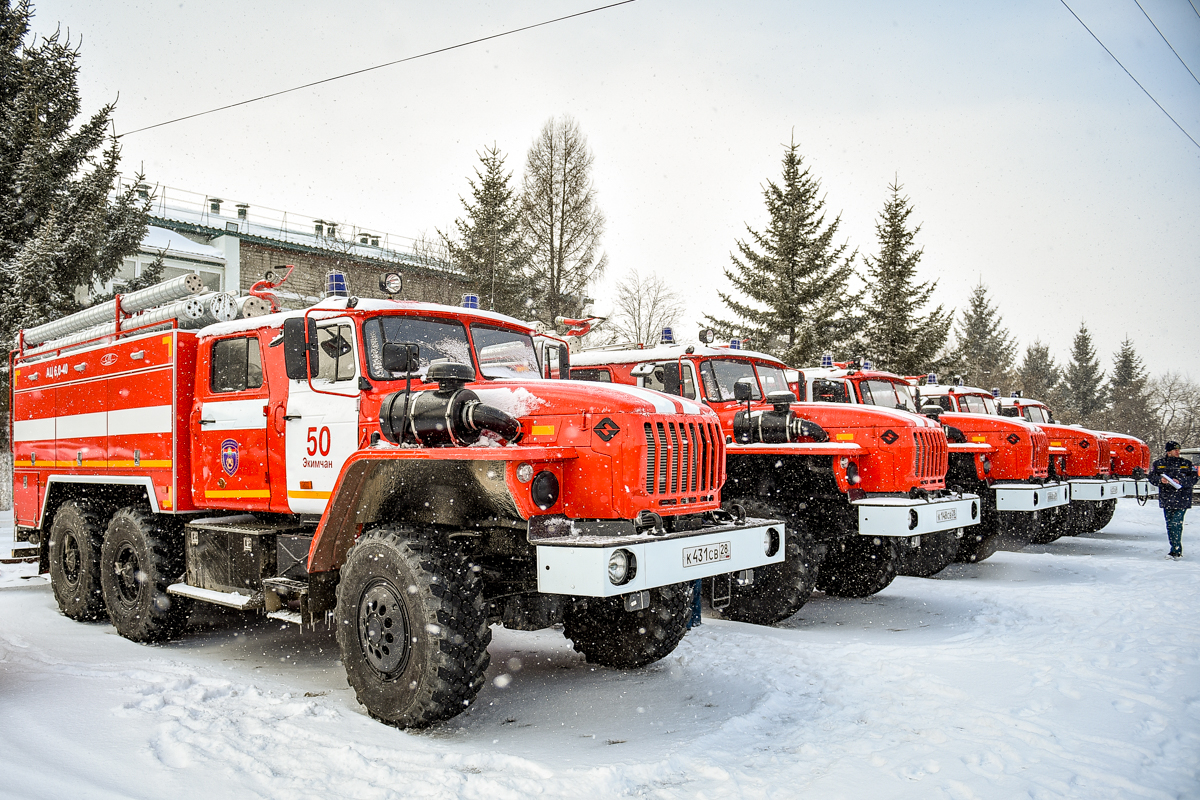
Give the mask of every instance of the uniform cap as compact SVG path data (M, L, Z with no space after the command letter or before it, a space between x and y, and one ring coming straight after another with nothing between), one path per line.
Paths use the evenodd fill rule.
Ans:
M1179 442L1175 441L1167 441L1164 448L1165 452L1170 452L1174 450L1179 450L1180 446Z

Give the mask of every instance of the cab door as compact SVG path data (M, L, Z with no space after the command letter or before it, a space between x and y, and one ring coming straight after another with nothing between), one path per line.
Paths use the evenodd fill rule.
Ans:
M292 381L286 406L286 484L289 509L295 514L323 514L345 461L358 447L360 402L358 352L355 325L348 317L317 321L318 373L310 379Z
M198 506L210 508L234 508L252 510L269 509L270 489L268 472L267 429L268 386L264 378L260 340L255 334L224 337L208 342L200 363L209 366L198 382L193 418L197 432L193 460L193 492Z

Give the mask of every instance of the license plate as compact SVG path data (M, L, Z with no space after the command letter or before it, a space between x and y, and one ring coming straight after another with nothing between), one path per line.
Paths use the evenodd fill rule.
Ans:
M955 521L957 518L957 510L952 508L953 509L942 509L937 511L937 520L939 523L944 522Z
M710 563L731 560L731 542L722 542L714 544L690 548L683 550L683 565L686 568Z

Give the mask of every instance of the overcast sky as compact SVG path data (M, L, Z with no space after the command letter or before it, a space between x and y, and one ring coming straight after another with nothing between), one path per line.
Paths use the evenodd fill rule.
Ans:
M1176 369L1200 380L1200 147L1192 143L1103 50L1059 0L992 2L637 2L124 138L124 166L161 185L410 236L451 226L482 147L497 144L518 181L533 137L547 118L566 113L577 118L595 155L595 186L608 223L604 241L611 273L593 294L603 304L610 283L633 267L674 281L688 302L684 334L692 337L702 311L716 311L734 241L766 222L761 186L779 176L782 146L793 136L852 249L876 252L874 225L893 177L900 180L922 226L923 277L939 280L937 301L959 308L982 279L1021 346L1040 338L1065 362L1075 330L1086 321L1106 369L1123 337L1130 336L1153 374ZM82 41L81 83L86 112L118 97L117 130L124 131L601 5L597 2L288 2L39 0L33 26L41 33L60 25ZM1200 142L1200 87L1131 0L1068 0L1069 5L1191 136ZM1140 0L1143 7L1194 73L1200 74L1200 17L1188 0Z

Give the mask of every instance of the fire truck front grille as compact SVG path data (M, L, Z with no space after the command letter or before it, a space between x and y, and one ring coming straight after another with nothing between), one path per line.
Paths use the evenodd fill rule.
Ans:
M913 432L915 449L914 456L914 473L922 486L939 485L943 483L948 467L948 451L945 434L942 430L918 429Z
M709 493L716 490L720 473L720 460L723 456L719 426L707 423L671 419L644 423L644 433L646 444L645 473L644 487L647 494L671 500L700 493Z
M1049 464L1049 443L1048 436L1041 429L1032 431L1031 435L1032 443L1032 460L1031 467L1034 474L1039 476L1047 473Z
M1111 444L1109 440L1101 436L1097 436L1097 448L1098 470L1098 475L1109 475L1111 471L1111 463L1112 459L1111 452Z

